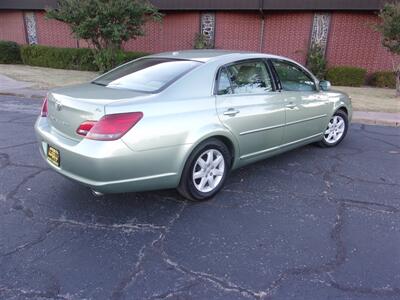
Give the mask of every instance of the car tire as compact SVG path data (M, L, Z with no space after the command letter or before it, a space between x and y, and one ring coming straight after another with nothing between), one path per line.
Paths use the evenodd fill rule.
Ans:
M211 138L198 145L192 152L186 162L181 178L180 183L177 189L180 194L187 199L193 201L203 201L211 198L221 190L231 167L231 161L232 157L228 148L224 143L217 139Z
M322 140L318 144L319 146L324 147L334 147L341 143L347 134L349 123L347 113L342 110L337 110L334 114L329 121L327 128L324 132L324 136Z

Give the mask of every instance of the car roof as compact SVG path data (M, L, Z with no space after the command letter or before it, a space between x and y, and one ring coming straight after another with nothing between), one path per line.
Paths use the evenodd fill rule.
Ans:
M253 52L242 51L222 50L206 49L204 50L186 50L169 52L165 52L148 56L149 57L159 57L166 58L183 59L194 60L204 62L206 62L219 57L226 56L237 56L238 59L242 58L258 56L265 57L287 59L283 57L269 54Z

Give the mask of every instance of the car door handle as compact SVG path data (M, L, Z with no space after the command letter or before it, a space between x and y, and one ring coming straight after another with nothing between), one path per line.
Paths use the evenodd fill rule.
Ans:
M292 109L296 108L297 106L297 105L293 103L290 103L286 105L287 108Z
M230 117L236 116L239 112L240 114L240 111L233 108L229 108L228 110L223 113L226 116L232 116Z

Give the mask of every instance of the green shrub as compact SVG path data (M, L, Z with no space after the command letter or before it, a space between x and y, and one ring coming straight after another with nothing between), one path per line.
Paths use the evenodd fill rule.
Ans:
M10 41L0 41L0 63L5 64L15 64L20 63L22 62L21 58L20 47L17 43Z
M319 80L323 80L325 78L326 72L327 62L324 55L324 50L318 45L313 45L309 50L308 54L307 55L307 67Z
M29 65L54 68L63 69L79 70L94 71L98 71L99 69L96 59L98 60L103 58L96 57L92 49L84 48L59 48L37 45L30 46L21 46L21 55L23 63ZM121 52L117 58L117 65L133 59L146 55L145 53L135 52Z
M381 71L372 74L370 79L369 84L376 87L387 88L396 88L396 79L395 75L393 71Z
M208 41L205 35L201 33L196 33L194 43L194 49L206 49L210 48L208 42Z
M129 52L117 51L117 52L113 54L110 49L105 49L99 52L95 52L94 57L95 64L98 66L99 71L104 72L108 71L108 70L112 69L112 66L117 66L135 59L148 55L147 53L139 52Z
M327 70L326 79L330 81L333 85L342 86L347 86L358 87L362 86L365 82L367 72L365 69L354 67L334 67Z
M21 55L23 63L26 64L36 66L64 69L81 70L95 71L98 69L94 64L94 59L92 51L90 49L82 48L57 48L38 45L34 45L30 46L21 46Z

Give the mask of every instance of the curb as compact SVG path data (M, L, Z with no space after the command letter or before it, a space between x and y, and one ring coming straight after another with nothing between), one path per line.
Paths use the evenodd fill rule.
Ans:
M350 122L356 124L372 125L383 126L396 127L400 127L400 123L398 122L389 121L385 120L378 120L364 119L352 118L354 119Z
M353 114L352 123L357 123L369 125L391 126L392 127L400 127L400 113L392 113L374 112L370 112L354 111Z
M400 127L400 122L384 120L363 119L361 119L363 118L353 118L352 123L359 124L372 125L383 126L396 127Z
M43 99L44 96L42 95L28 94L30 95L25 94L10 92L1 92L0 90L0 95L8 96L12 96L24 98L37 99Z

